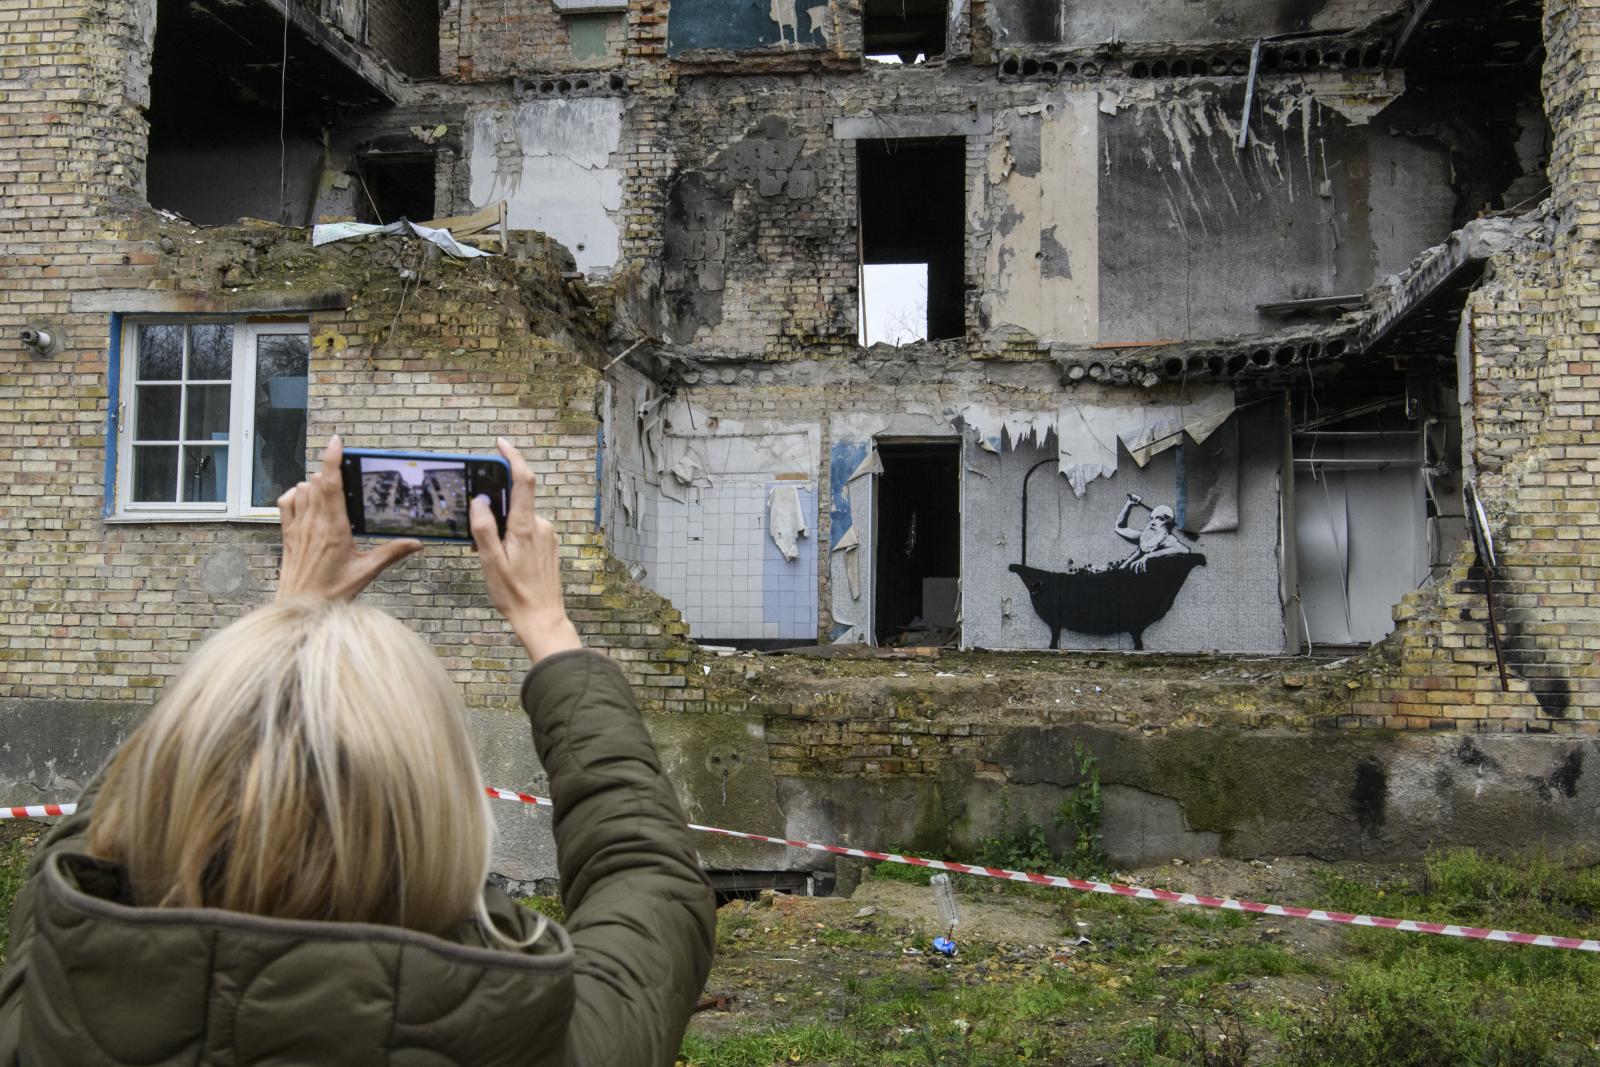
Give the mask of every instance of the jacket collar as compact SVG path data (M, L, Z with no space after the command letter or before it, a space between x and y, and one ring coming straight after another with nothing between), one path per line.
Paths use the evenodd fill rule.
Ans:
M164 927L206 927L221 933L295 940L352 941L388 943L438 956L442 961L554 974L572 969L574 957L570 936L560 924L550 921L538 944L523 952L487 946L475 919L462 922L448 938L402 928L377 924L279 919L213 908L162 908L133 906L127 872L118 864L80 853L60 852L48 856L42 873L47 897L53 906L80 916L155 930ZM498 890L490 890L490 916L503 926L512 925L515 938L531 935L536 920Z

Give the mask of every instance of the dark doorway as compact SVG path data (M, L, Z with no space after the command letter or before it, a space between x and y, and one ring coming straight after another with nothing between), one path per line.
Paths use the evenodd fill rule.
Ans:
M932 340L955 338L964 335L965 138L950 137L935 139L862 140L857 142L860 230L863 264L927 264L925 338ZM873 313L871 292L863 294L868 315Z
M869 57L891 57L908 64L942 55L946 49L946 32L948 9L946 0L865 0L863 7L863 52Z
M356 207L361 221L385 224L402 219L420 223L435 218L435 157L431 154L364 155L359 164L359 176L363 187Z
M961 447L958 440L879 441L878 452L883 467L877 493L874 607L876 640L880 644L945 644L955 637L959 622L960 532L959 476Z

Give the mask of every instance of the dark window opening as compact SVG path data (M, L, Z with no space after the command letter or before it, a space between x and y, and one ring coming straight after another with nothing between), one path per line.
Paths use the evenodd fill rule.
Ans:
M371 155L363 157L359 162L358 177L361 187L356 204L358 218L362 221L385 224L403 219L421 223L435 218L435 157L431 154L405 154L401 155Z
M875 637L880 645L946 645L956 638L959 625L960 521L959 487L960 443L955 440L878 442L878 453L883 466L876 497L874 592Z
M926 331L920 335L931 340L954 338L964 335L965 141L962 137L935 139L862 140L857 143L860 234L863 267L886 265L926 265L925 287L920 296L926 308ZM870 323L880 317L873 304L874 293L864 277L861 298L863 317L862 344L883 338L871 336Z
M865 0L863 11L863 51L868 58L908 64L943 55L946 50L947 0Z
M205 7L176 0L159 0L150 86L147 198L152 206L174 211L199 224L226 224L247 216L290 224L307 223L322 157L319 132L303 120L304 112L286 108L282 144L279 139L279 94L277 86L281 55L281 19L274 54L267 56L264 26L260 53L231 33L231 27ZM256 60L271 64L270 79L260 80Z
M325 23L289 24L267 4L243 4L230 0L157 0L155 41L151 65L146 191L151 206L171 210L201 224L227 224L246 216L298 226L310 223L324 162L323 128L339 117L387 101L383 89L338 56L337 32Z

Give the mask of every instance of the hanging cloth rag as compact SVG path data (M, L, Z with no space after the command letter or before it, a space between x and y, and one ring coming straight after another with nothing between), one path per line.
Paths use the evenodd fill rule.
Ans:
M788 562L798 557L798 540L807 535L808 530L802 509L798 487L791 485L777 485L771 489L768 502L768 534Z

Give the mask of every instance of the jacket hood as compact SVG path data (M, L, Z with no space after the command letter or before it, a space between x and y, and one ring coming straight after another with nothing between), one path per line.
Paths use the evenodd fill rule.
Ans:
M273 919L213 909L168 909L131 906L122 867L79 854L57 853L43 867L30 979L25 988L27 1044L54 1063L113 1066L199 1064L221 1067L284 1067L322 1064L486 1067L567 1062L565 1041L574 995L572 944L564 928L552 922L537 944L522 953L487 947L475 923L465 922L447 938L386 926ZM488 891L490 913L501 928L520 938L531 936L537 920L496 889Z

